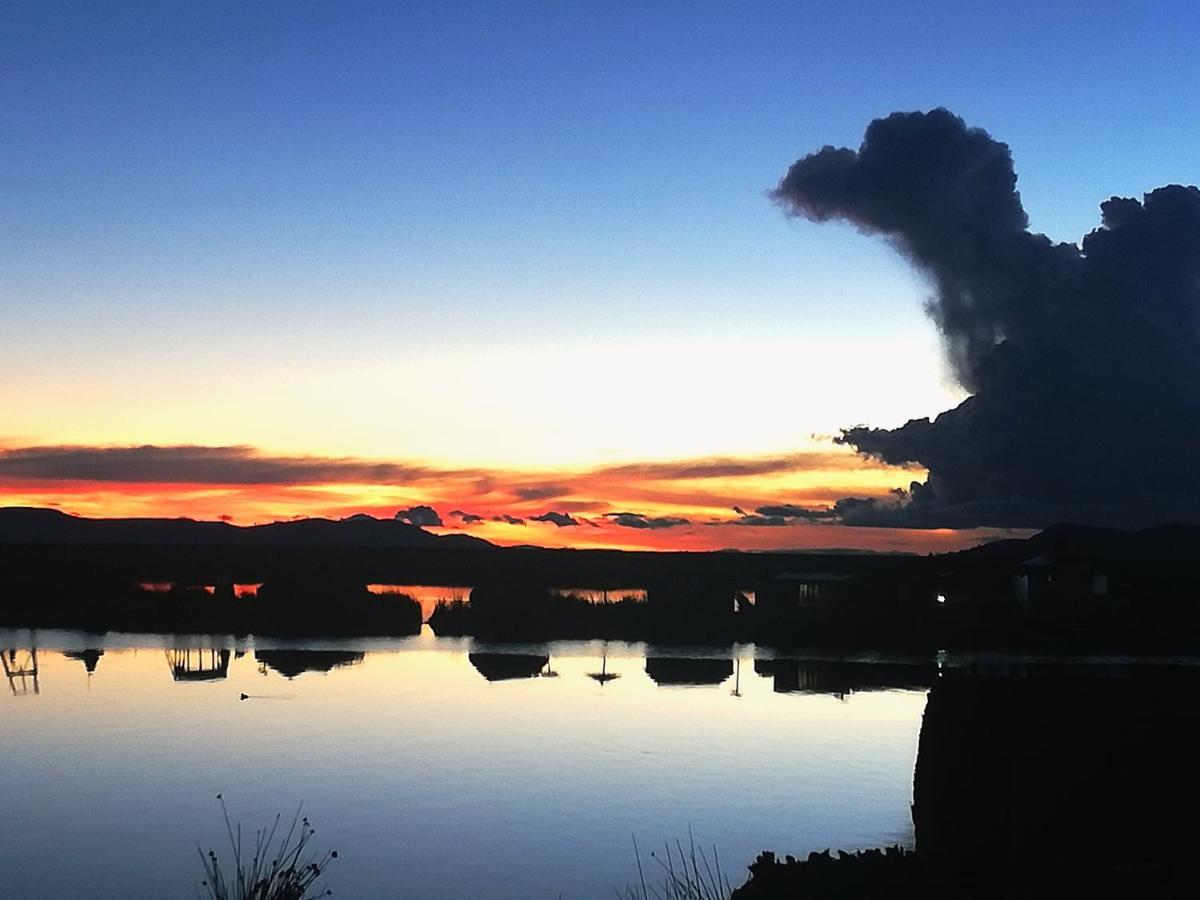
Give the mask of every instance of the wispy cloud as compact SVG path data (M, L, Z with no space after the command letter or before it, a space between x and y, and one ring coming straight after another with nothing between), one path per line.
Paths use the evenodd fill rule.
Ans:
M430 477L436 472L428 467L401 463L335 457L266 455L249 446L152 446L104 447L67 445L23 447L0 450L0 481L28 480L174 484L279 485L338 483L377 483L402 484Z
M572 493L572 488L562 485L548 484L546 485L535 485L521 486L514 488L512 492L516 498L527 501L532 500L547 499L565 496Z

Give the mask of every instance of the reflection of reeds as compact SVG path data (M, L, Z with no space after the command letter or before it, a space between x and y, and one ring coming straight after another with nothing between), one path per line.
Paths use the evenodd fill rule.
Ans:
M638 885L627 886L624 892L618 894L619 900L728 900L732 893L732 886L722 872L716 847L712 847L711 862L703 848L696 845L693 837L689 831L689 844L686 849L677 838L673 846L669 841L665 843L662 858L652 851L649 855L660 867L659 880L648 885L636 839L633 840L639 879Z
M305 851L315 833L308 820L297 811L289 828L275 845L281 818L278 813L269 828L256 831L252 859L246 860L243 856L241 824L232 827L223 797L218 794L234 859L234 870L228 882L215 852L211 850L206 853L198 847L206 878L201 884L210 900L306 900L324 895L324 891L310 892L330 862L338 856L335 850L327 851L322 857Z

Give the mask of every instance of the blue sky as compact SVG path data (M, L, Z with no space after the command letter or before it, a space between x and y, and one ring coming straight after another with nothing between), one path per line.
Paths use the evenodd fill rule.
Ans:
M845 227L790 222L763 197L794 159L827 143L856 146L872 117L943 104L1011 145L1033 228L1074 241L1097 222L1097 203L1115 193L1137 195L1167 181L1194 182L1200 107L1195 61L1200 16L1194 4L901 4L627 3L7 3L0 9L0 355L0 409L13 436L62 441L228 441L430 457L477 438L421 406L403 407L412 427L371 444L369 416L343 413L346 391L377 411L434 382L504 381L503 359L544 353L553 367L602 371L618 350L649 379L677 378L679 368L720 366L740 391L775 391L780 409L814 382L836 402L843 373L804 367L814 347L842 347L848 369L865 365L854 346L891 341L919 374L882 425L940 411L950 395L921 306L924 287L886 247ZM795 437L837 426L830 413L778 427L746 423L737 443L711 447L698 432L694 453L777 449ZM795 355L797 386L754 381L759 346ZM279 387L302 369L343 392L308 390L276 409ZM443 400L473 410L505 401L467 387ZM847 425L881 411L847 394ZM681 444L630 444L630 454L680 452ZM593 445L564 439L563 454L582 459ZM506 409L536 430L538 412ZM597 427L618 432L633 426L617 417ZM548 406L546 430L570 402ZM537 393L528 373L511 391ZM187 425L169 422L191 408Z

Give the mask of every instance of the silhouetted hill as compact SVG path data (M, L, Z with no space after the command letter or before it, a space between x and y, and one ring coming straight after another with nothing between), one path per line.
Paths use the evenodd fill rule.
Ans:
M0 509L0 543L58 543L183 545L202 546L277 546L448 548L485 548L494 546L482 539L463 534L435 535L407 523L359 515L340 520L308 519L252 526L238 526L227 523L177 519L134 518L122 519L90 519L71 516L49 509L12 507Z
M1037 556L1052 556L1131 561L1176 561L1200 558L1200 525L1166 524L1138 531L1124 531L1115 529L1065 524L1055 525L1024 540L1000 540L962 551L945 555L942 559L964 564L989 564L1016 563Z

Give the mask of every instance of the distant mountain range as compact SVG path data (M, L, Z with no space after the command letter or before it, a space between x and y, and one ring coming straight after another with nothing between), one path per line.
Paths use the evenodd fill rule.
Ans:
M499 548L485 540L462 533L437 535L407 523L360 514L339 520L313 518L251 526L238 526L222 522L152 518L92 519L72 516L51 508L0 507L0 543L183 545L192 546L452 548L464 549ZM945 560L970 564L1008 564L1035 556L1069 556L1135 560L1200 559L1200 526L1170 524L1133 532L1072 525L1056 525L1026 539L997 540L974 548L944 555ZM785 552L827 556L881 555L839 548L834 550Z
M115 519L91 519L72 516L53 509L10 507L0 509L0 543L39 543L144 544L206 546L270 546L444 548L474 549L495 547L491 542L465 534L436 535L410 524L358 514L342 520L306 519L251 526L186 519L133 518Z

